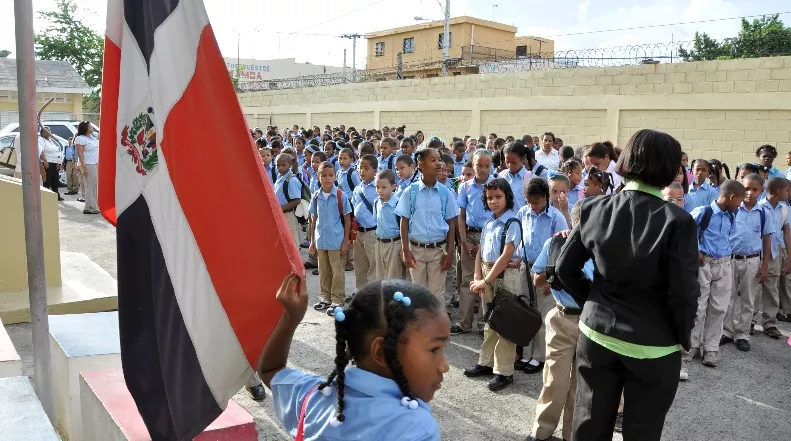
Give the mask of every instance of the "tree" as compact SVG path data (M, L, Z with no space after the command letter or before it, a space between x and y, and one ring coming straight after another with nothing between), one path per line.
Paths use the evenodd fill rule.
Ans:
M37 58L45 60L53 60L68 61L94 91L88 96L92 99L98 100L101 88L104 39L97 32L82 24L82 20L77 15L77 5L71 0L56 0L55 10L39 12L39 17L45 19L48 23L46 29L35 36L35 45Z
M778 14L770 16L764 16L751 22L745 19L741 19L741 30L735 38L725 39L719 42L705 33L696 33L693 46L689 51L681 45L678 50L679 55L686 61L694 61L720 59L747 58L774 56L791 55L791 27L785 27Z
M11 53L11 51L5 50L0 50L0 58L7 58Z

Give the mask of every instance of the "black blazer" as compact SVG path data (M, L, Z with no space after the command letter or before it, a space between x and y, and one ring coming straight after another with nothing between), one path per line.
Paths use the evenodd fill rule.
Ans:
M582 201L580 222L568 239L558 260L556 273L569 293L583 308L581 319L588 327L603 334L631 343L653 346L669 346L680 343L685 349L689 349L691 330L694 324L699 293L696 224L690 215L681 208L647 193L629 190L610 196L596 197ZM583 264L592 257L595 263L594 282L589 282L579 277Z

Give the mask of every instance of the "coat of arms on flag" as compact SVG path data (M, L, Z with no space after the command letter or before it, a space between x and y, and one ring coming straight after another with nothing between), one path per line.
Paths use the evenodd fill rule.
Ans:
M102 91L99 175L99 209L116 226L118 265L118 301L122 364L126 383L153 440L192 440L222 412L231 397L250 379L263 348L282 311L274 295L287 273L303 274L302 263L272 187L250 137L249 131L201 0L108 0ZM203 149L183 134L195 128L217 127L224 132L220 155ZM221 177L222 185L204 185L207 171Z

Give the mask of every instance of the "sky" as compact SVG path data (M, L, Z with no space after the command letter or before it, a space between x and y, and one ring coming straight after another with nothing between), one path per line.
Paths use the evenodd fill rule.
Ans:
M791 2L787 0L465 0L451 0L451 17L466 15L501 22L518 27L517 35L531 35L556 40L556 50L599 48L648 43L668 43L693 39L696 31L706 32L714 38L734 37L741 27L738 19L689 24L677 24L705 20L714 20L783 12L780 19L791 26ZM281 58L296 58L298 62L339 66L343 65L343 50L347 49L347 66L352 64L352 40L337 37L343 34L363 34L385 29L416 24L415 16L436 20L443 19L445 0L346 0L339 2L316 0L263 1L259 0L203 0L224 57L237 57L237 41L239 57L261 60ZM105 24L106 0L80 0L76 18L103 35ZM0 0L0 14L3 18L4 29L0 36L0 48L14 51L13 0ZM356 66L365 68L366 39L357 39ZM53 9L55 0L34 0L34 11ZM43 29L46 25L41 19L34 19L35 30ZM622 30L648 26L656 27Z

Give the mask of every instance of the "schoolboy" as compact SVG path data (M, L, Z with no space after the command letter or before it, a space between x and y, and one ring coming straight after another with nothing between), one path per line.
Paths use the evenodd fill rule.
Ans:
M396 149L396 142L393 138L385 137L380 143L379 147L378 170L379 171L386 169L394 170L395 166L396 155L394 153Z
M376 235L377 221L373 204L377 198L375 177L378 164L376 157L372 155L366 155L361 158L359 173L362 182L354 189L352 200L353 208L358 225L357 236L354 242L354 248L355 262L354 267L357 291L361 290L364 285L377 279L376 256Z
M453 158L452 156L453 164L453 172L452 177L457 178L461 176L464 165L467 161L466 149L465 145L463 141L458 141L453 143Z
M293 173L292 169L293 159L291 155L283 153L277 156L275 161L278 174L274 187L278 200L285 217L295 245L299 246L301 242L299 236L300 226L294 212L300 202L302 185L299 178ZM285 196L287 191L288 197Z
M766 185L767 197L759 202L767 214L771 213L774 224L774 230L771 241L771 255L769 260L766 280L763 284L760 303L763 310L762 317L753 317L753 324L761 323L765 334L775 339L779 339L783 334L776 328L777 315L779 308L779 284L781 279L791 272L791 259L788 259L788 251L791 247L791 234L789 230L789 206L783 201L787 200L789 181L783 178L769 178Z
M404 279L405 268L400 256L401 250L399 218L395 213L398 202L398 198L394 195L395 183L395 175L392 170L382 170L377 174L376 183L376 190L378 197L374 204L376 216L376 266L378 279Z

